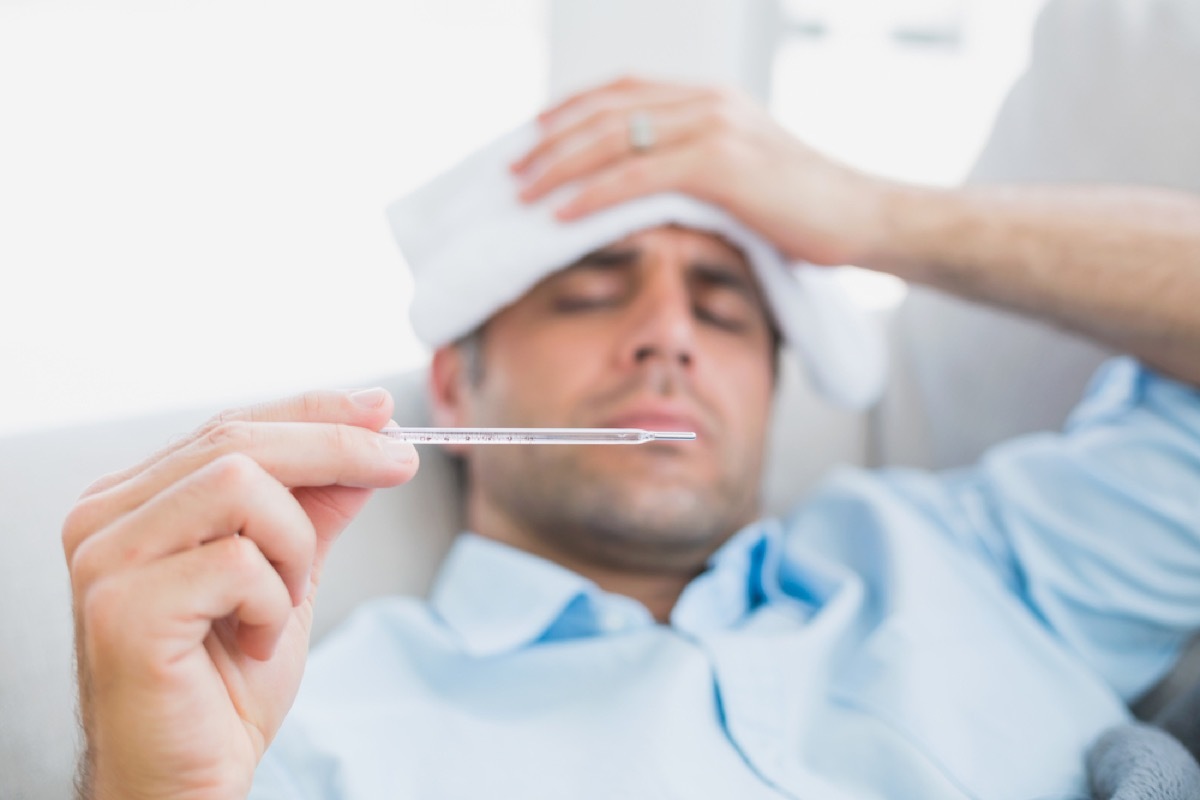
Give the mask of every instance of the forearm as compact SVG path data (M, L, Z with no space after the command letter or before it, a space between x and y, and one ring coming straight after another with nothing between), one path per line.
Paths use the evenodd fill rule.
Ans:
M1118 187L998 186L944 190L892 187L881 207L881 236L862 264L971 299L1011 308L1087 334L1181 380L1200 385L1200 197L1170 190Z

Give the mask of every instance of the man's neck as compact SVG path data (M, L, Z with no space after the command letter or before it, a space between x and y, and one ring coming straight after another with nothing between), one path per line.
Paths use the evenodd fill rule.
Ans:
M519 524L487 502L468 502L467 526L475 533L551 561L593 582L604 591L629 597L643 604L658 623L668 623L671 612L686 586L703 570L703 559L693 569L632 569L599 563L595 560L582 557L579 553L556 545L552 538L540 536Z

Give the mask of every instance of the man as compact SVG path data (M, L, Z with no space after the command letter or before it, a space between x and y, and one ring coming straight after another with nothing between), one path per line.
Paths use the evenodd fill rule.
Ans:
M1200 202L1192 196L1145 190L984 189L947 193L892 185L822 160L741 99L708 90L624 80L572 99L542 118L542 140L512 157L532 221L556 244L617 218L624 232L500 293L510 273L489 266L542 244L516 231L507 244L471 192L432 190L401 231L468 221L429 263L475 271L424 273L418 269L417 303L435 297L426 330L472 334L436 350L430 388L438 421L451 425L624 426L696 429L696 442L621 448L515 448L467 450L467 525L428 603L400 599L370 606L316 654L283 730L304 663L311 612L325 552L372 488L401 484L417 466L411 449L375 434L391 412L384 392L318 394L230 413L141 466L99 482L74 510L63 531L76 597L86 791L97 797L245 796L266 747L253 792L259 797L542 796L882 797L1060 796L1083 791L1083 754L1102 731L1128 718L1124 703L1158 679L1200 621L1200 320ZM871 373L838 372L834 322L794 319L771 254L818 263L855 262L1069 324L1139 357L1107 366L1064 435L1030 437L992 451L977 469L945 475L850 472L835 478L785 521L755 521L778 327L830 396L863 401ZM496 180L501 153L486 150L470 167ZM435 302L458 291L471 299L465 311Z

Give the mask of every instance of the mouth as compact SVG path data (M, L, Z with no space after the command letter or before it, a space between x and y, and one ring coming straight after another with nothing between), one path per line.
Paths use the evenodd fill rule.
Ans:
M650 431L688 431L696 433L699 440L705 433L704 427L696 416L686 410L660 407L642 407L625 410L603 421L603 426L608 427L644 429Z

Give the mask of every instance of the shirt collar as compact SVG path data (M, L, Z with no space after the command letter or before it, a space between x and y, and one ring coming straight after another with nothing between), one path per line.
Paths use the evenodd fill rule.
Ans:
M553 562L471 532L464 532L455 541L430 594L432 611L455 633L468 653L479 656L493 655L525 647L540 639L564 639L653 625L652 616L638 601L604 592L593 582ZM686 631L731 627L763 603L779 597L778 564L780 553L780 528L776 521L754 523L735 534L710 559L706 571L689 583L672 613L671 624Z
M489 655L519 648L539 638L573 603L576 598L596 590L595 584L573 572L550 561L471 532L464 532L456 538L429 596L432 609L458 636L467 651L474 655Z
M778 577L781 548L781 528L776 520L760 520L740 530L710 557L706 571L694 579L685 589L671 614L672 625L686 631L693 632L733 627L764 603L776 601L782 597Z

